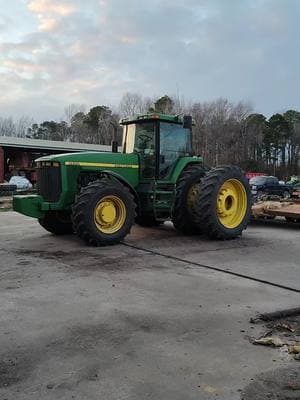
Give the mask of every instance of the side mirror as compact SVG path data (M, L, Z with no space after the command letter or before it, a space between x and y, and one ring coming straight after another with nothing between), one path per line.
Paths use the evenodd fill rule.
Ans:
M192 117L187 115L186 115L184 116L183 117L183 128L186 129L192 129Z

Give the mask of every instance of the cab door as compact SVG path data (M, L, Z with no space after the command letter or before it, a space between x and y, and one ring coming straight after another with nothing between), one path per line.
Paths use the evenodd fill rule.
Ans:
M178 160L182 157L187 156L191 154L191 133L190 129L183 128L182 124L179 124L167 122L160 122L160 135L159 158L159 179L166 179L170 174L172 170L175 166Z
M156 122L144 122L142 123L136 123L136 130L135 135L134 152L139 155L140 165L140 181L149 180L154 180L157 176L158 165L157 158L157 130L158 130Z

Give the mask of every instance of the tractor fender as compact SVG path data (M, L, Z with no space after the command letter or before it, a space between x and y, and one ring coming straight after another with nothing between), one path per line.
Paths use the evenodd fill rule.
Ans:
M140 202L139 197L136 190L135 189L124 177L113 171L109 170L103 170L102 172L101 170L101 175L107 176L109 177L113 177L119 181L127 187L129 187L128 188L134 197L137 207L137 211L139 214L140 206Z
M203 163L202 159L197 158L191 159L193 158L185 159L187 158L183 158L179 160L176 166L171 175L171 180L174 184L177 183L177 182L181 175L182 171L191 165L200 165L205 168L203 164Z

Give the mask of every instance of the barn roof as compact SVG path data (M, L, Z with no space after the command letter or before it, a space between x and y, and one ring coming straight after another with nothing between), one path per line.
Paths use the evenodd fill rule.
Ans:
M111 146L105 145L101 145L81 143L70 142L58 141L45 140L25 138L14 137L4 136L0 136L0 147L10 147L31 149L44 150L71 151L77 152L78 151L111 151Z

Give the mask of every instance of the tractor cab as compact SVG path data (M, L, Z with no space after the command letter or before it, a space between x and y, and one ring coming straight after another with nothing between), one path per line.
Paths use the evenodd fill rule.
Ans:
M128 154L135 153L139 155L140 163L140 175L142 179L166 179L170 174L180 157L192 156L192 137L191 133L192 123L192 118L188 116L181 118L178 116L172 116L161 114L148 114L128 119L121 120L121 125L123 125L123 135L122 152Z

